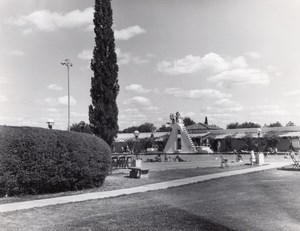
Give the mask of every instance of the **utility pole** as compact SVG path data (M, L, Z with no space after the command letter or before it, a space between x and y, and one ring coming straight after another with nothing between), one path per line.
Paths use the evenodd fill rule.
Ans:
M69 73L69 68L73 66L73 65L70 61L69 59L65 59L62 63L61 61L61 64L66 66L67 67L67 71L68 87L68 131L70 131L70 88Z

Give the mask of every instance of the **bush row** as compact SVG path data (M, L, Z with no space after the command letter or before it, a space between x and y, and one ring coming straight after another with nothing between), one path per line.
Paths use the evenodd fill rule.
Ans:
M0 126L0 195L2 195L37 194L52 193L73 190L77 190L101 186L107 176L111 160L111 152L109 146L101 139L95 136L83 133L71 132L28 127L18 127Z

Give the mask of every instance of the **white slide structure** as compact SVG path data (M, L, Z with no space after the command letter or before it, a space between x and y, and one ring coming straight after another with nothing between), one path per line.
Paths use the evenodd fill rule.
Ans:
M174 123L170 125L172 129L170 136L164 149L164 153L195 153L197 152L196 148L193 143L183 123L181 121L178 123Z

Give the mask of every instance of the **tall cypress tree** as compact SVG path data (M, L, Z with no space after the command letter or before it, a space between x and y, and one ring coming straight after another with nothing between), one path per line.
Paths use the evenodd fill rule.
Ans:
M90 125L94 134L102 138L111 146L114 139L118 131L118 109L116 99L119 91L118 78L118 71L117 58L115 50L115 44L114 33L112 29L113 19L112 15L111 0L95 0L94 24L95 26L94 30L95 34L95 45L93 54L93 58L91 61L91 68L95 74L91 79L91 90L90 90L92 101L92 105L89 106L89 117Z

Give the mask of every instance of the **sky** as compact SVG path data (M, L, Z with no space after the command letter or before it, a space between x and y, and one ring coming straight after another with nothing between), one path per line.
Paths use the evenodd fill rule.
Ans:
M120 129L149 122L158 127L168 122L170 113L180 112L183 117L188 116L196 122L204 122L206 115L209 123L225 128L228 123L250 121L263 125L279 121L283 125L291 121L300 126L300 44L300 1L296 0L166 0L143 1L139 0L112 0L115 39L118 58L120 91L117 100L119 111L118 121ZM0 125L47 127L46 122L50 119L55 120L54 129L67 130L67 68L59 63L66 58L70 59L73 65L70 70L71 123L88 122L88 107L91 103L90 93L91 77L90 62L94 46L93 15L94 0L0 0Z

